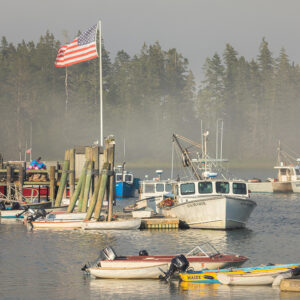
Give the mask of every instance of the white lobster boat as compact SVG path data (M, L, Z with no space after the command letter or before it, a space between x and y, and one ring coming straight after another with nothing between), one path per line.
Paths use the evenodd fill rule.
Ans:
M248 220L253 210L256 206L255 202L249 198L249 195L246 182L241 180L200 180L194 181L179 182L173 198L167 198L161 201L159 205L161 213L169 217L177 217L191 228L218 229L232 229L245 227Z

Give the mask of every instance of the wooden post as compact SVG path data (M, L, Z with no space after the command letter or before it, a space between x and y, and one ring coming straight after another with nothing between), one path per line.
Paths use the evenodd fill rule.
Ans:
M7 168L7 179L6 181L7 191L6 195L7 193L7 198L10 199L11 197L11 184L12 170L11 166L8 165Z
M1 153L0 154L0 169L3 169L3 157Z
M93 161L93 151L92 147L87 147L85 148L85 152L86 160L89 161ZM91 182L90 186L91 192L92 194L94 190L94 184L93 177L94 179L94 175L93 173L95 172L92 172L91 177Z
M57 207L61 205L61 203L64 191L66 186L68 174L70 161L69 160L69 150L66 150L65 159L63 167L62 174L60 180L59 188L57 194L56 200L55 203L55 207Z
M80 193L80 195L77 209L79 213L80 211L81 213L83 201L84 197L84 193L86 181L87 170L88 162L87 160L85 163L84 171L82 175L83 175L83 179L81 188Z
M97 200L100 187L101 183L101 176L100 176L97 183L96 183L93 195L89 205L85 220L87 221L91 219L93 213L96 205Z
M23 166L21 165L19 165L19 183L18 192L19 190L18 200L21 202L23 202L23 185L24 181Z
M85 185L84 196L81 209L81 212L87 212L88 203L90 191L91 181L93 166L93 162L89 160L87 168L86 181Z
M70 198L70 204L69 204L67 212L70 213L72 213L75 207L77 199L78 199L81 189L82 191L83 181L84 181L86 176L87 162L85 162L85 164L83 168L78 182L74 192L72 198Z
M52 204L53 207L55 203L55 189L56 185L55 182L55 166L50 166L50 175L49 173L50 181L50 200Z
M92 155L94 163L94 185L95 187L98 182L99 176L99 147L97 146L92 148Z
M70 149L70 170L69 179L70 195L69 194L70 200L73 195L75 188L75 149L73 148L74 149Z
M112 219L113 208L114 194L115 185L114 182L115 182L114 177L114 166L115 146L115 141L111 141L109 145L108 156L108 160L110 173L109 180L109 188L108 193L109 197L108 206L108 221L110 222Z
M96 205L94 214L94 218L99 221L102 208L103 200L104 199L107 182L108 172L108 163L104 163L101 173L101 181Z

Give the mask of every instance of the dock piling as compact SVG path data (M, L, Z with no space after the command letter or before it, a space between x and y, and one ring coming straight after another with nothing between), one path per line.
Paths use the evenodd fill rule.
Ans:
M61 205L61 203L63 195L66 185L68 174L70 162L69 157L69 150L66 150L65 155L65 159L63 167L62 174L60 180L59 188L57 194L55 205L57 207Z

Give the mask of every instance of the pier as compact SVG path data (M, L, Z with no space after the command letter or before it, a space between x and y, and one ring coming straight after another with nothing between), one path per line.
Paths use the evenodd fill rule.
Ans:
M175 218L155 217L151 217L153 218L142 219L141 225L141 229L178 229L179 227L179 219Z
M107 160L107 154L103 147L96 146L77 146L66 150L64 161L42 161L46 164L46 169L28 169L30 162L22 161L10 161L4 162L2 155L0 155L0 195L3 200L12 201L25 202L36 201L34 202L46 201L50 201L54 207L60 205L64 199L68 199L72 197L79 180L80 176L85 168L86 161L89 163L88 171L89 177L89 187L86 188L86 197L93 193L105 160Z

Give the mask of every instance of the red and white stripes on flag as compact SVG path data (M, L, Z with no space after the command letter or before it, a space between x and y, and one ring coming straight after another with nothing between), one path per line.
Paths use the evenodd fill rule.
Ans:
M97 24L96 24L83 33L78 37L73 40L70 44L64 45L59 48L55 64L56 67L64 67L68 66L85 61L98 57L96 45L96 40Z

